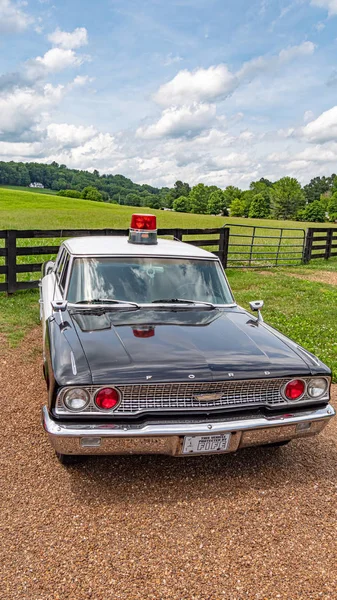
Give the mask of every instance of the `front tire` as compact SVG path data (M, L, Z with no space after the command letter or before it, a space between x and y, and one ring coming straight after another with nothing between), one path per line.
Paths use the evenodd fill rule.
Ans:
M288 445L289 444L291 440L284 440L282 441L274 442L267 444L263 444L263 447L269 447L276 448Z
M56 456L59 462L64 466L69 466L78 464L81 461L82 457L81 455L68 455L60 453L56 451L55 452Z

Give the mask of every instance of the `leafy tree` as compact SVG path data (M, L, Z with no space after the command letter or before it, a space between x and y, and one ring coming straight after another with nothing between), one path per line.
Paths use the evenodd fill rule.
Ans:
M226 197L225 199L224 193L221 189L217 189L211 192L208 201L208 212L215 215L220 214L228 214L226 202Z
M146 206L148 206L153 209L160 209L162 208L162 204L161 199L159 195L149 195L148 198L148 202L147 200Z
M174 183L174 188L170 189L165 195L165 203L167 207L172 208L174 200L182 196L188 197L190 193L191 189L188 183L179 180Z
M294 219L301 208L304 208L305 204L305 195L299 182L295 178L285 177L274 183L272 190L272 213L275 218L280 219Z
M208 201L208 192L206 186L201 183L193 187L189 196L190 202L191 211L194 213L203 214L207 213Z
M269 180L261 178L259 181L253 182L250 185L250 189L253 194L251 200L253 199L254 195L258 194L262 194L264 198L266 204L268 208L268 215L270 212L271 199L272 189L272 185L273 185Z
M331 217L337 214L337 192L335 192L329 200L327 208L329 215L329 219L332 220Z
M176 197L177 198L181 196L183 196L188 197L190 193L191 189L188 183L184 182L177 180L174 185L174 190Z
M224 195L226 204L227 207L231 206L232 201L235 199L240 199L242 195L242 191L238 188L230 185L229 187L228 185L224 191Z
M331 197L332 196L331 191L325 193L320 196L320 201L326 212L328 211L328 204Z
M74 190L70 189L68 190L61 190L56 194L59 196L75 198L82 198L82 194L78 190Z
M135 193L129 193L125 198L125 205L134 206L142 206L142 199L140 195Z
M189 212L190 210L190 202L188 197L184 196L180 196L180 197L175 199L172 206L173 210L177 212Z
M262 177L258 182L255 183L259 183L263 184L268 187L272 187L273 185L273 183L271 181L266 178Z
M316 200L320 200L321 195L329 191L333 188L336 176L337 175L333 174L329 177L316 177L312 178L309 184L305 185L303 189L304 191L307 203L310 203Z
M244 211L243 216L248 217L251 203L255 194L252 190L247 190L243 191L239 199L243 202L244 206Z
M102 201L102 196L100 192L94 187L92 186L88 186L82 190L82 198L95 201Z
M300 211L301 220L312 222L325 222L325 210L323 205L319 200L315 200L308 204L304 210Z
M268 218L270 214L270 210L268 201L264 195L261 193L254 196L250 205L249 212L249 218Z
M230 206L230 216L238 217L242 217L244 215L245 209L245 204L243 200L239 198L234 198Z

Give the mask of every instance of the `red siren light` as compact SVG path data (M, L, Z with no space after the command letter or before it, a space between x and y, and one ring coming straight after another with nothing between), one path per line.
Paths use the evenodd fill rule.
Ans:
M133 229L152 230L156 230L156 217L155 215L147 214L133 214L131 219L131 223L130 227Z
M129 242L135 244L145 244L149 245L153 244L157 244L156 216L149 214L133 214L131 220L130 230L129 235Z
M147 338L154 337L155 335L155 328L150 326L151 327L144 327L140 326L136 328L134 326L133 331L133 335L138 338Z

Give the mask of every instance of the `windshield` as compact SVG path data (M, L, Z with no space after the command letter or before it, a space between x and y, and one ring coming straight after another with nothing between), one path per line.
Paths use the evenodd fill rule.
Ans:
M67 300L72 303L101 299L113 299L146 304L161 300L186 299L217 304L229 304L234 301L220 266L216 260L184 259L180 258L130 257L98 257L96 258L78 258L74 260L68 291Z

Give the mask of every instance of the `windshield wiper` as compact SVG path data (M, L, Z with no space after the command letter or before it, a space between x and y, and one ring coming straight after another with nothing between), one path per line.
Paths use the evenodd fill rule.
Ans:
M177 298L166 298L162 299L157 299L152 301L152 303L159 303L180 304L187 304L196 305L200 304L208 307L214 309L216 308L215 305L209 302L200 301L196 301L187 299Z
M127 301L114 299L104 298L95 298L97 299L82 300L75 303L76 305L81 304L91 305L108 304L112 304L125 305L132 306L136 308L140 308L138 304L134 302Z

